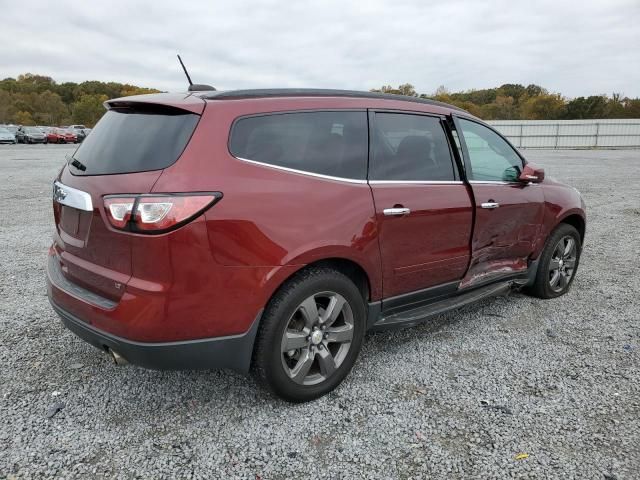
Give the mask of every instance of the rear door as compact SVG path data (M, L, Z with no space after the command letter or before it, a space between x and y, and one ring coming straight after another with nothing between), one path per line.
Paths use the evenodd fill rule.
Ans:
M429 291L419 292L430 287L451 283L452 290L465 273L470 255L469 247L472 225L472 203L467 188L460 179L441 116L408 113L377 111L371 114L371 152L369 180L373 194L379 230L379 238L383 267L383 294L385 298L414 293L416 302L422 297L430 295ZM403 300L412 301L407 296Z
M104 196L116 194L138 194L150 192L163 170L178 159L188 142L200 117L195 113L168 106L141 104L120 105L108 111L96 126L91 135L78 147L54 184L54 208L55 224L54 247L57 254L53 261L58 262L56 266L67 279L91 291L109 299L118 300L131 274L131 235L113 229L107 220L104 208Z
M539 185L523 183L518 180L524 164L523 159L511 145L495 131L485 125L472 120L454 116L455 125L464 154L466 175L473 192L475 204L475 219L470 266L461 286L468 286L497 277L525 272L528 267L528 259L533 250L533 245L542 223L544 202L542 189Z

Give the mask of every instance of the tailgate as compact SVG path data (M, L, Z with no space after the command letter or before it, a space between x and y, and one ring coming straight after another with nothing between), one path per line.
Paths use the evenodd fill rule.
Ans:
M116 301L121 297L123 290L131 275L131 236L118 231L108 226L103 207L103 195L115 193L149 192L160 174L160 171L102 177L74 177L66 166L59 179L54 185L54 206L55 228L54 247L58 255L59 266L64 277L94 293Z

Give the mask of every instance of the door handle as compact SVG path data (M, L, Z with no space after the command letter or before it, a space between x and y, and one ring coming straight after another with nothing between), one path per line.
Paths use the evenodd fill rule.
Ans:
M405 208L403 207L401 208L395 207L393 208L388 208L383 210L384 215L387 216L397 216L406 215L410 213L411 212L409 208Z
M486 202L481 204L481 208L486 209L495 209L499 207L500 205L499 203L492 201L488 202Z

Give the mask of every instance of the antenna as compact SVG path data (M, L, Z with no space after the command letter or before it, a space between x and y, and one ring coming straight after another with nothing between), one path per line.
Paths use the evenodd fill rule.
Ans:
M193 84L192 80L179 54L176 55L180 63L189 83L188 92L201 91L215 91L216 89L210 85L200 84Z
M194 85L185 66L179 54L178 53L177 57L179 61L186 76L190 86Z

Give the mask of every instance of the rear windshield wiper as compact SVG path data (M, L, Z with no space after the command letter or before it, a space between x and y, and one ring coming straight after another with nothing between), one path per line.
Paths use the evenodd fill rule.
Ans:
M84 171L86 171L86 167L83 163L76 159L72 157L68 160L70 160L70 164L79 170Z

